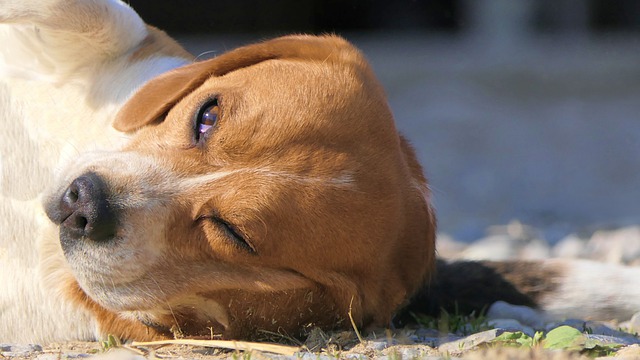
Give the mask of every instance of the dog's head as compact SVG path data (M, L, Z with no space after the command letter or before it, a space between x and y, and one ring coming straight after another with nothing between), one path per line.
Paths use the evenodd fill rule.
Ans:
M145 84L123 108L113 124L119 131L135 132L128 147L117 151L81 155L46 201L47 214L59 225L62 248L79 286L77 298L110 319L125 317L142 322L160 335L178 331L193 337L219 331L228 337L244 337L258 330L284 330L296 335L312 324L327 327L346 326L349 311L359 325L387 324L395 310L422 284L434 264L434 222L427 184L412 149L397 131L381 87L361 54L344 40L336 37L292 36L244 47L215 58L171 71ZM103 322L103 332L116 332Z

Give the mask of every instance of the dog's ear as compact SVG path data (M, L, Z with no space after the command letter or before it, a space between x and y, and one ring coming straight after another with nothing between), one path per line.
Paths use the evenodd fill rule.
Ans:
M221 76L239 69L251 66L267 60L280 59L291 59L325 61L340 61L345 59L345 52L352 56L357 53L345 40L336 36L314 36L300 35L283 37L260 43L239 48L209 60L199 62L176 69L154 78L137 91L123 107L117 116L113 124L115 129L125 132L130 132L156 121L164 115L182 98L200 86L209 78L213 76Z
M139 89L122 108L116 117L112 125L116 130L124 132L131 132L160 119L183 97L198 87L208 78L212 75L211 63L215 60L209 60L188 65L163 74L151 80Z

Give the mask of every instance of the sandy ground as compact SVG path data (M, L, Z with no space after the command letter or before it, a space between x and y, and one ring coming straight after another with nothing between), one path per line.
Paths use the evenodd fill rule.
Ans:
M399 336L391 346L378 339L361 342L353 339L342 345L336 344L326 344L319 350L312 352L305 348L293 355L282 355L266 352L257 351L245 352L196 346L176 345L157 347L140 347L122 346L105 349L98 343L88 342L80 342L60 344L52 344L36 351L13 354L4 352L0 358L39 360L71 359L90 358L96 360L132 360L155 359L259 359L312 359L316 360L345 359L422 359L436 360L459 359L494 359L498 360L509 359L542 359L557 360L586 359L591 358L575 352L545 350L541 348L515 348L490 345L469 350L457 349L443 351L424 344L397 344L403 340ZM622 359L636 359L640 357L640 347L636 344L617 351L615 357L603 357L607 359L615 358Z
M367 342L346 348L331 346L316 352L299 352L292 356L286 356L257 351L247 352L183 345L174 345L155 348L143 347L143 348L124 346L116 348L104 349L100 344L93 342L76 342L62 344L52 344L37 351L0 355L0 358L35 360L48 360L90 358L96 360L187 359L262 359L395 359L443 359L468 357L472 359L497 359L501 357L507 359L527 359L532 354L536 354L536 359L552 358L557 359L570 359L579 358L576 354L566 353L553 356L554 354L539 350L520 349L512 352L504 349L502 354L497 348L442 354L437 349L424 345L395 345L384 349L375 343Z

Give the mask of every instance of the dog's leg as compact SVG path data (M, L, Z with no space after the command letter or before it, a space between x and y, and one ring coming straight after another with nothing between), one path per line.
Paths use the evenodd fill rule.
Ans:
M437 273L432 280L396 318L399 323L411 322L411 313L422 313L432 315L438 315L442 309L451 313L457 311L464 313L487 311L496 301L503 301L515 305L526 305L539 311L540 320L560 320L574 318L589 320L627 320L640 309L640 268L582 260L551 259L539 261L485 262L460 261L454 262L438 261Z

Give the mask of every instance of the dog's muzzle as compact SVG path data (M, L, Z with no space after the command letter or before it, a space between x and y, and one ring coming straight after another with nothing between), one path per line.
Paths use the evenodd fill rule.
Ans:
M106 183L96 173L87 173L75 179L63 193L59 199L55 199L49 203L46 210L47 216L54 222L60 225L60 236L65 248L65 241L72 241L82 239L87 239L97 242L104 242L113 238L116 230L116 219L114 210L108 200L108 189Z

